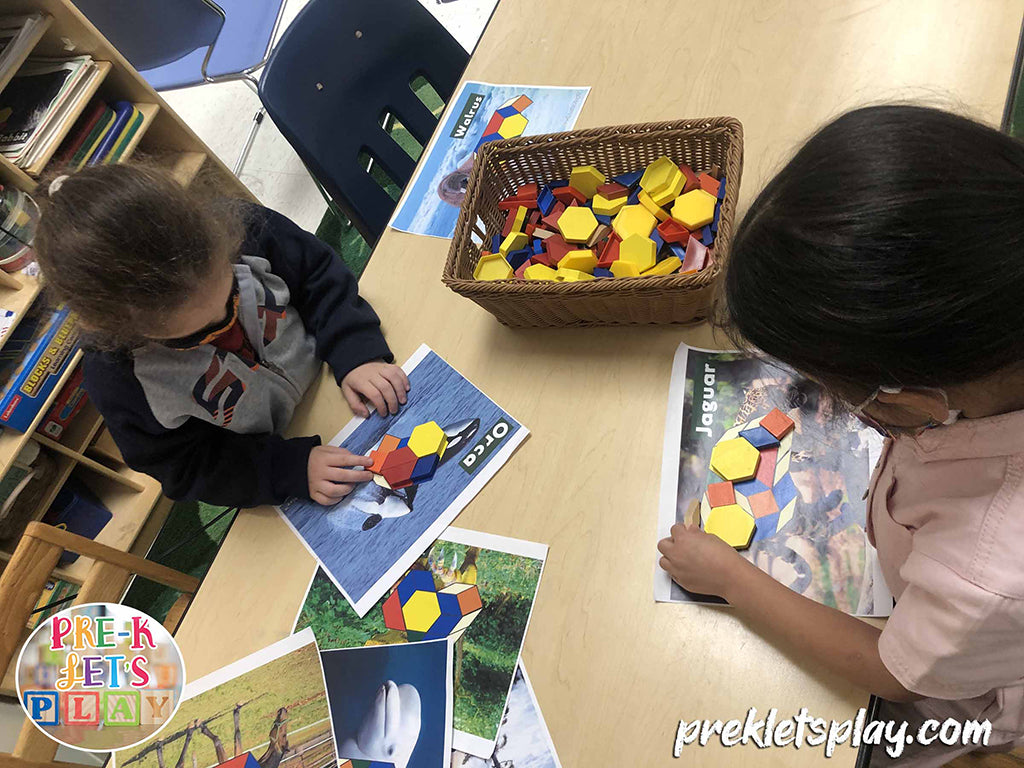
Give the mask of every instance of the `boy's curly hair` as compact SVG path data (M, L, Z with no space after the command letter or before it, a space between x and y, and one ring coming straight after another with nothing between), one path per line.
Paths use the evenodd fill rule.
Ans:
M33 244L47 290L55 300L64 302L79 315L94 347L127 349L145 342L145 333L161 314L179 307L211 273L217 264L236 260L245 233L240 203L217 195L209 185L199 184L184 189L167 170L153 163L136 163L92 166L70 174L46 194L59 172L42 181L37 199L42 213Z

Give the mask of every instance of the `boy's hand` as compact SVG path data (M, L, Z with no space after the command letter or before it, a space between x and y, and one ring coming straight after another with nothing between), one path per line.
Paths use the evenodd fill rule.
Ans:
M737 572L748 563L735 549L716 536L703 532L695 521L691 522L692 506L691 513L686 516L687 523L672 526L669 537L658 542L658 549L662 554L659 564L676 582L689 591L697 593L725 597L729 586L735 579Z
M348 373L341 382L342 392L352 411L363 418L368 417L370 412L366 404L370 402L380 416L397 413L399 407L407 402L406 394L410 388L409 380L400 366L379 362L370 362L357 367Z
M308 462L308 483L311 500L322 505L332 505L351 493L355 485L372 479L372 473L354 467L369 467L374 461L368 457L356 455L344 449L333 446L314 446L310 452Z

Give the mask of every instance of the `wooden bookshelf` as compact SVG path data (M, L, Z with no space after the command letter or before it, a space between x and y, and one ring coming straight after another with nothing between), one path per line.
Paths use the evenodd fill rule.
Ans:
M12 288L5 285L0 285L0 307L15 313L11 326L5 335L0 341L0 348L2 348L35 300L40 292L41 286L37 278L22 274L11 278L16 282L20 283L20 288Z
M161 159L162 164L166 166L182 186L188 187L203 168L208 156L205 152L188 151L167 156Z
M163 165L186 187L200 176L226 195L256 201L248 190L80 12L70 0L3 0L1 15L23 15L41 11L50 17L48 25L38 32L34 49L26 56L73 56L87 54L104 70L92 85L89 97L81 100L80 114L95 97L109 103L122 100L132 102L143 114L143 122L124 150L119 162L138 156ZM78 364L82 353L77 353L26 434L7 429L0 431L0 477L8 470L21 449L32 439L56 461L56 475L32 511L32 519L43 518L67 480L73 477L89 488L113 516L95 540L128 552L154 536L154 508L161 510L158 517L165 517L171 503L162 497L159 482L126 466L93 404L86 404L58 441L34 432ZM14 311L18 321L40 295L39 281L21 274L0 276L0 307ZM35 167L22 170L0 155L0 182L33 194L37 189L36 174L44 174L53 154ZM84 556L70 566L55 569L54 577L81 584L93 561ZM6 541L0 547L0 569L8 561L17 541ZM79 114L66 116L56 148L71 130Z
M56 151L92 98L98 91L111 69L110 61L93 61L96 70L88 86L84 89L76 107L68 111L62 121L55 137L50 146L37 161L24 170L29 176L38 177L44 170Z
M135 105L143 115L143 121L136 132L132 137L118 161L120 163L126 162L130 158L152 124L156 116L160 110L160 105L153 103L141 103Z
M72 374L82 355L82 351L77 351L74 356L36 416L27 431L23 433L7 428L0 432L0 478L4 475L10 468L17 456L31 438L39 424L45 416L51 404Z
M0 92L10 82L17 70L35 50L53 21L53 17L49 15L45 15L39 24L27 40L27 44L21 56L12 62L11 69L5 74L0 76ZM9 15L4 10L3 15Z
M0 155L0 183L13 186L31 193L35 190L37 184L35 180L3 155Z
M84 452L96 435L103 427L103 421L98 411L92 403L87 401L59 438L59 442L72 450L80 453Z
M79 465L111 480L122 484L134 491L140 492L146 489L144 484L125 474L120 473L93 459L57 441L36 432L31 435L31 439L55 452L73 460Z
M33 512L32 520L41 520L50 507L62 487L75 467L75 462L72 458L58 454L54 456L57 469L54 480L46 492L40 499Z
M71 472L95 494L112 514L112 518L96 537L96 541L121 550L128 551L145 524L152 509L160 497L161 487L154 479L126 467L119 471L121 478L117 480L89 471L80 464ZM60 570L67 579L81 583L92 563L85 558L80 559ZM128 482L141 486L142 490L136 491L127 486Z
M125 463L122 454L113 439L108 429L104 427L100 429L98 434L92 443L85 451L87 455L109 466L116 468L123 466Z

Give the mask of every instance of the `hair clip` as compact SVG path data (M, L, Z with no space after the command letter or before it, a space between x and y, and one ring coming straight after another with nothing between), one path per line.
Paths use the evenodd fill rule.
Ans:
M63 184L69 177L66 173L57 177L52 181L48 188L48 195L53 196L60 189Z

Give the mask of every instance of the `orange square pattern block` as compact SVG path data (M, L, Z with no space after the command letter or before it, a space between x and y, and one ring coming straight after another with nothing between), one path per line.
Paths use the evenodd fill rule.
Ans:
M707 485L707 491L708 501L711 507L727 506L736 503L734 488L732 482L726 481Z
M761 419L760 425L778 439L782 438L792 430L794 426L794 421L784 413L778 409L774 409Z

